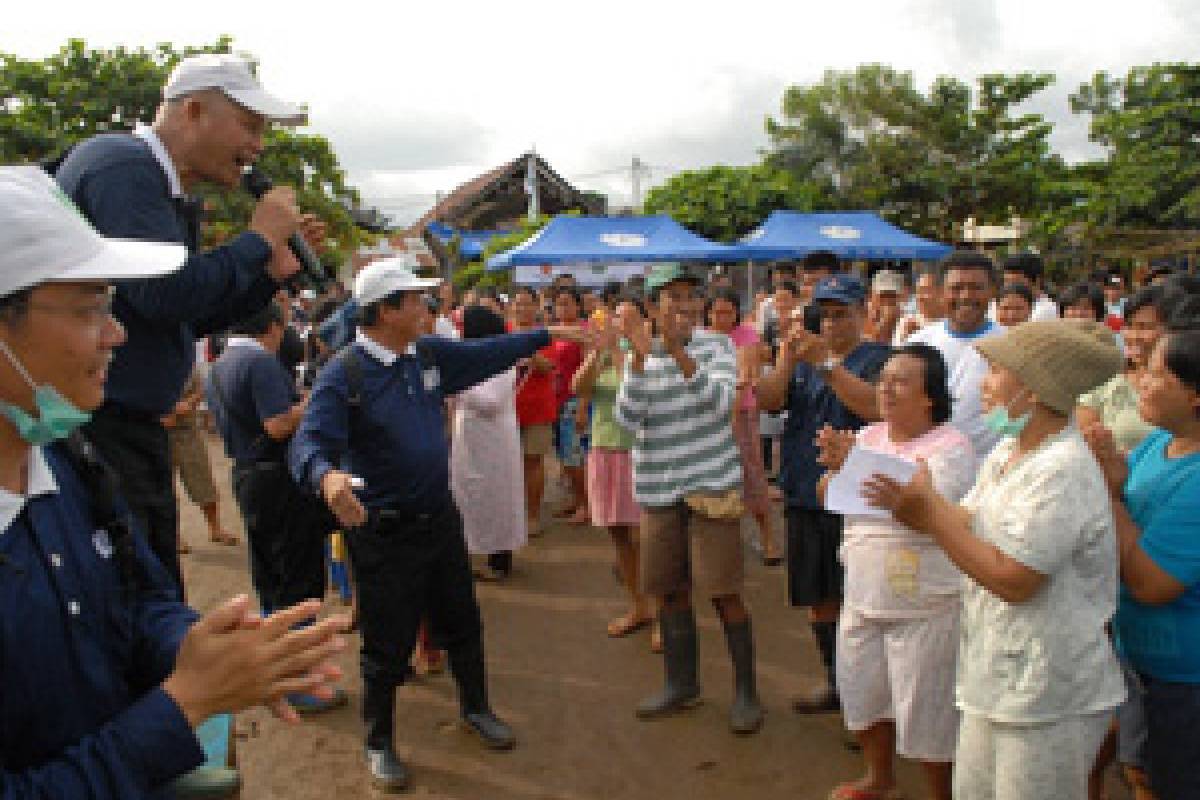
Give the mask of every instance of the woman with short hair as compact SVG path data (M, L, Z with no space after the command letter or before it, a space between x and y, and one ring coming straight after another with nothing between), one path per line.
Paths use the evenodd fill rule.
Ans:
M892 518L847 515L840 557L846 569L845 593L837 633L837 685L846 724L862 745L868 773L861 780L836 787L832 800L872 800L885 797L895 788L894 753L922 762L931 798L950 800L951 773L958 722L953 696L959 634L962 575L932 539ZM824 430L820 433L821 461L828 469L817 488L823 500L829 480L842 467L851 447L861 447L911 460L925 459L939 494L951 503L959 500L973 483L975 455L968 439L950 424L951 404L945 361L937 350L927 345L915 344L902 347L885 363L876 387L882 421L857 432Z

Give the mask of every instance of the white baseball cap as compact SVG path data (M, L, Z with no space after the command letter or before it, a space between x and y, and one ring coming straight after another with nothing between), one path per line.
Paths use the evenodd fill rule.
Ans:
M884 269L876 272L873 278L871 286L873 292L884 292L903 293L905 286L905 278L903 274L897 271Z
M155 277L180 269L188 256L184 245L106 238L97 232L49 175L36 166L0 166L0 297L6 297L20 290L48 282L85 281Z
M198 54L182 59L172 71L163 89L164 100L172 100L203 89L218 89L236 103L276 123L292 126L307 124L307 111L305 107L284 101L266 92L252 71L249 62L242 57L231 54Z
M357 273L354 283L353 296L361 308L376 303L394 293L408 291L418 291L439 285L442 281L437 278L419 278L414 274L415 259L407 254L373 261Z

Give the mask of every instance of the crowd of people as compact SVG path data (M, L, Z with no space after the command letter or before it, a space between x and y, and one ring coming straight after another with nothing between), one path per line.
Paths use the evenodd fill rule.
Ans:
M359 629L365 767L376 786L398 791L412 779L396 752L396 686L447 658L465 727L492 750L515 747L519 734L492 710L476 580L503 582L525 568L520 551L545 532L548 476L561 474L569 501L554 515L607 532L627 610L606 625L609 638L646 633L664 663L663 685L631 709L645 723L685 712L701 701L696 599L709 600L725 634L732 675L728 729L752 736L766 720L756 681L755 635L745 593L746 553L783 570L789 604L805 609L825 674L819 692L793 700L796 714L840 714L864 758L864 775L831 788L832 800L877 800L896 796L895 756L919 762L930 798L1021 800L1103 797L1103 772L1115 759L1139 800L1200 798L1200 281L1165 269L1130 294L1123 273L1106 270L1052 293L1040 256L956 250L936 265L857 270L827 251L773 267L768 291L745 299L724 273L667 262L626 284L587 292L565 274L544 287L456 290L397 255L361 268L350 292L294 289L293 234L321 238L321 223L300 214L290 189L273 189L258 201L246 232L204 251L189 190L200 180L233 189L260 150L267 123L296 123L303 111L268 94L237 56L186 58L171 75L154 125L86 140L52 167L0 167L0 593L5 611L0 629L0 798L222 796L237 788L237 770L205 761L195 733L211 717L263 704L282 719L336 710L348 701L332 659ZM257 602L238 596L201 617L185 605L174 473L205 516L213 543L239 544L222 526L199 420L206 405L227 451ZM355 612L322 616L329 538L346 542ZM869 452L877 463L906 463L912 477L852 466ZM863 505L847 510L834 486L847 481Z

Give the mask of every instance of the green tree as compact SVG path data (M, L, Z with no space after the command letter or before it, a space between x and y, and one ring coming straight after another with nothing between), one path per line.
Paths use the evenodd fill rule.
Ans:
M1016 108L1054 81L1051 74L983 75L974 89L952 77L939 77L926 92L916 86L912 74L871 63L849 72L827 71L819 84L788 87L782 100L780 115L765 122L772 144L766 163L795 173L801 180L823 182L832 187L833 201L840 208L877 210L896 225L943 240L953 238L954 228L970 215L985 223L1007 222L1013 214L1039 214L1043 204L1042 185L1063 178L1066 166L1049 148L1050 123L1038 114L1018 113Z
M663 184L650 190L643 205L648 214L666 213L686 227L703 236L722 242L732 242L754 229L771 211L783 209L810 210L824 207L829 195L828 188L813 180L801 181L795 172L764 164L747 167L716 166L701 170L680 172Z
M1098 72L1070 98L1072 111L1090 115L1090 139L1105 148L1107 159L1089 165L1088 195L1078 216L1089 227L1171 228L1200 226L1200 89L1200 64L1168 63L1131 68L1123 79L1110 77L1106 72Z
M58 155L77 142L101 132L131 130L137 121L150 122L161 99L161 89L171 69L185 56L206 52L231 52L233 40L224 35L210 45L179 47L164 42L150 48L90 49L82 39L71 39L56 53L44 59L31 60L0 52L0 160L4 163L37 161ZM343 263L348 253L370 237L355 226L348 209L360 202L357 192L347 184L330 143L323 137L276 127L268 133L260 163L277 183L296 186L300 208L319 216L329 225L329 245L322 258L331 268ZM199 188L206 201L206 242L220 241L246 225L254 203L248 195Z

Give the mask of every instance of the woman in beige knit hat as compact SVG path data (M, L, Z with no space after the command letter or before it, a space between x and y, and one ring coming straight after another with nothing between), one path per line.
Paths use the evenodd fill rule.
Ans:
M981 389L989 427L1004 437L983 463L972 489L959 505L937 494L924 466L908 486L878 475L865 485L865 493L874 505L891 510L897 520L932 537L969 579L965 588L956 697L962 714L954 776L954 796L960 800L1044 800L1085 797L1088 772L1114 709L1124 698L1123 683L1104 627L1116 607L1117 567L1113 518L1102 472L1070 417L1078 396L1108 380L1122 368L1122 358L1110 331L1100 324L1066 319L1029 322L975 345L991 367Z

